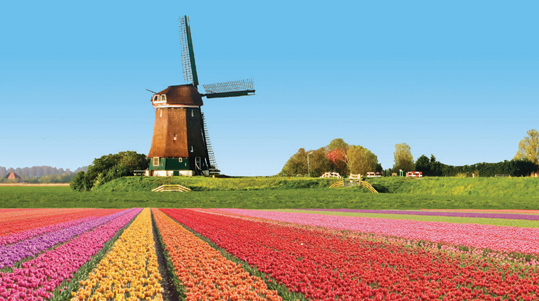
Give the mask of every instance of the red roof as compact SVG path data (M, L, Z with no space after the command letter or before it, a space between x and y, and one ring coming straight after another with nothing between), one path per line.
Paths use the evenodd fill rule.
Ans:
M20 179L20 176L19 176L13 172L10 172L5 178L12 180Z

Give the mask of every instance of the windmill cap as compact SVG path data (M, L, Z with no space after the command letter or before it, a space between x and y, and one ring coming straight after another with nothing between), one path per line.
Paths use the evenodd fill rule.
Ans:
M166 104L171 105L180 105L199 106L203 105L202 97L198 91L194 86L190 85L174 85L167 88L155 94L152 98L153 100L155 96L159 96L159 99L161 99L161 95L166 95Z

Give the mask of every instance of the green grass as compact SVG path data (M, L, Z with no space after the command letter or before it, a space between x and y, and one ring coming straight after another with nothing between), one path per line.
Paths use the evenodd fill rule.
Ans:
M335 179L303 178L267 177L249 177L227 178L191 177L124 177L112 181L95 188L93 191L98 192L121 192L150 191L153 189L165 184L179 184L190 188L194 191L222 191L243 190L290 189L313 188L326 188L332 185L336 181Z
M337 188L287 189L212 191L196 191L185 193L171 192L74 192L68 187L0 187L0 207L5 208L121 208L144 207L179 208L191 207L210 208L286 209L301 208L341 208L364 209L539 209L539 202L538 198L522 197L495 197L460 195L419 195L390 193L384 194L372 194L356 188Z
M451 217L443 216L425 216L405 214L388 214L366 213L344 212L311 211L307 210L279 209L275 210L276 211L300 213L308 213L341 216L365 217L372 218L401 219L420 221L445 222L454 223L468 223L488 225L517 227L534 228L539 228L539 221L527 220L506 219L490 218Z
M399 177L387 177L383 178L373 178L368 180L377 190L381 192L420 195L456 195L479 196L505 197L526 198L539 198L539 178L522 177L516 178L467 178L445 177L427 177L420 179L415 179Z

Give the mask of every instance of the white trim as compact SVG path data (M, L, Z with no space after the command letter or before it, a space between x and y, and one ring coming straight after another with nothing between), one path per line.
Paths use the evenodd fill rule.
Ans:
M179 105L163 104L165 105L158 104L156 105L155 103L153 104L154 108L200 108L200 106L192 105Z

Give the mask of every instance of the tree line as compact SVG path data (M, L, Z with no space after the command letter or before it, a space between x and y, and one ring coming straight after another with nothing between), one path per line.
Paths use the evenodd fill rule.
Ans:
M327 146L314 150L307 151L303 148L299 149L297 153L291 156L277 176L302 176L309 175L317 178L326 172L337 172L341 175L358 174L365 174L369 172L381 172L385 177L400 173L400 169L405 173L409 171L421 171L424 176L475 176L490 177L498 175L523 176L528 176L539 171L539 132L533 129L526 132L527 136L519 142L517 153L513 159L495 163L479 163L471 165L457 166L447 165L437 161L434 155L429 158L425 155L420 156L415 162L412 155L410 146L405 143L396 144L394 154L394 165L390 168L384 170L378 160L377 156L366 148L359 145L350 145L340 138L332 140Z

